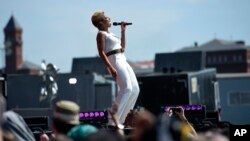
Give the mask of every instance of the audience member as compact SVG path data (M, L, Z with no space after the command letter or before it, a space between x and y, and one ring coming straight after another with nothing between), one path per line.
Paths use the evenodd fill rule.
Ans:
M177 108L178 110L174 110L171 108L167 108L166 110L166 114L170 117L176 118L176 119L181 121L184 125L183 128L184 126L186 136L192 136L190 137L197 135L197 134L191 123L188 121L184 113L184 108L181 106L175 108L175 109Z
M75 126L80 124L79 117L80 108L75 102L71 101L62 100L62 101L57 102L53 113L52 130L54 134L66 134Z
M229 141L228 137L225 136L218 132L210 131L205 131L207 132L202 132L198 133L198 135L194 137L193 137L192 141Z
M136 123L136 118L138 111L138 109L134 109L130 110L130 111L127 116L125 120L124 125L126 128L134 128Z
M74 140L69 137L65 135L59 134L61 135L57 135L56 137L50 139L49 141L72 141Z
M190 140L197 135L196 132L190 123L189 123L184 114L184 109L179 107L181 111L173 113L174 111L170 110L172 109L168 109L165 111L167 112L160 115L159 116L154 124L148 128L144 129L140 136L138 140L141 141L186 141Z
M53 113L52 126L52 131L53 133L51 137L55 137L61 134L63 135L67 135L68 132L74 127L80 124L79 117L80 107L74 102L73 101L61 100L56 103ZM43 133L40 137L40 140L46 141L47 139L46 135L44 134Z
M83 125L79 125L74 127L69 131L67 135L73 139L73 141L82 141L86 140L86 137L91 134L96 133L98 130L95 126L87 124Z
M91 134L86 138L86 141L124 141L124 137L117 133L118 132L113 132L109 130L99 130L98 132Z
M139 110L135 112L134 110L133 113L134 111L133 115L134 113L133 119L130 120L133 121L134 127L134 129L130 136L130 139L127 140L138 141L139 141L139 139L142 135L143 132L148 129L153 127L156 121L156 117L150 112L147 110L143 108L140 108Z
M12 111L5 111L3 115L2 127L3 131L4 132L8 133L13 134L14 138L18 141L35 141L34 135L33 134L30 129L27 125L23 118L23 117L16 113Z

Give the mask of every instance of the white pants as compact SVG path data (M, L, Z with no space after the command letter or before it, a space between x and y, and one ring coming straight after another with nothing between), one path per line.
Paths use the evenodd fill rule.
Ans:
M119 106L117 114L118 119L119 117L120 123L124 123L126 117L130 110L133 109L139 94L139 88L137 80L134 72L131 67L127 62L126 58L123 53L119 53L109 56L108 58L111 63L116 70L118 75L116 81L119 87L119 90L116 98L116 102L117 102Z

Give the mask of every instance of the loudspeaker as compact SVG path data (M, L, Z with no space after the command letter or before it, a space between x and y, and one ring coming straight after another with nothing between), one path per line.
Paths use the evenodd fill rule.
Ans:
M140 106L144 107L149 110L153 113L157 115L161 112L161 106L166 105L206 105L206 111L217 111L219 106L219 101L217 97L218 93L216 94L218 87L215 77L216 75L216 69L206 69L194 72L185 72L169 74L160 73L148 75L140 76L137 77L139 83L140 89L140 93L137 101L136 106Z
M137 101L136 106L140 106L144 107L156 115L157 115L162 112L161 110L161 106L166 105L188 105L189 103L189 97L188 88L186 80L187 80L187 75L183 74L184 75L172 75L165 74L161 75L143 76L137 78L139 83L140 91L140 93Z
M30 128L34 131L37 130L36 127L40 127L41 129L46 130L51 129L52 121L53 110L50 108L14 108L16 109L11 109L23 117L26 122Z
M43 131L48 130L49 128L49 118L48 116L44 116L42 117L24 117L24 120L28 126L33 132L39 129Z

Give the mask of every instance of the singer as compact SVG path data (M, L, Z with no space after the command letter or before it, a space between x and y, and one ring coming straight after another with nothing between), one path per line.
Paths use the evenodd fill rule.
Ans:
M133 109L139 94L139 88L137 80L134 72L131 67L128 63L124 54L125 48L125 40L126 22L121 22L121 40L116 35L112 33L108 30L111 26L111 19L105 15L103 11L100 12L96 12L92 15L91 19L94 26L99 30L96 37L98 52L100 57L106 66L109 72L116 81L119 87L118 93L116 97L116 102L119 106L118 105L117 118L119 119L120 123L124 123L126 117L130 110Z

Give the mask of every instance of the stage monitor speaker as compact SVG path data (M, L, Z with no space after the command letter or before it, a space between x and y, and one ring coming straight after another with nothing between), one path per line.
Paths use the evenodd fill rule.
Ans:
M33 123L37 121L38 122L37 125L38 125L38 123L41 125L41 127L51 129L52 122L51 122L53 111L51 108L14 108L16 109L12 109L12 110L20 115L25 119L27 119L29 123L26 123L29 124L30 122L31 126L30 124L31 127L37 126L34 124ZM49 120L47 121L45 121L47 117L48 117ZM48 122L46 126L45 127L45 122ZM49 127L46 127L47 126Z
M49 126L49 118L48 116L45 116L41 117L24 117L24 120L28 126L32 131L35 131L39 129L43 131L48 130Z
M144 107L156 115L160 114L162 112L161 110L161 106L164 105L189 105L189 95L188 88L187 84L188 84L187 80L187 76L186 74L180 75L182 74L176 75L171 75L166 74L162 75L158 75L146 76L139 77L137 78L139 83L140 89L140 93L137 101L136 106L140 107Z

